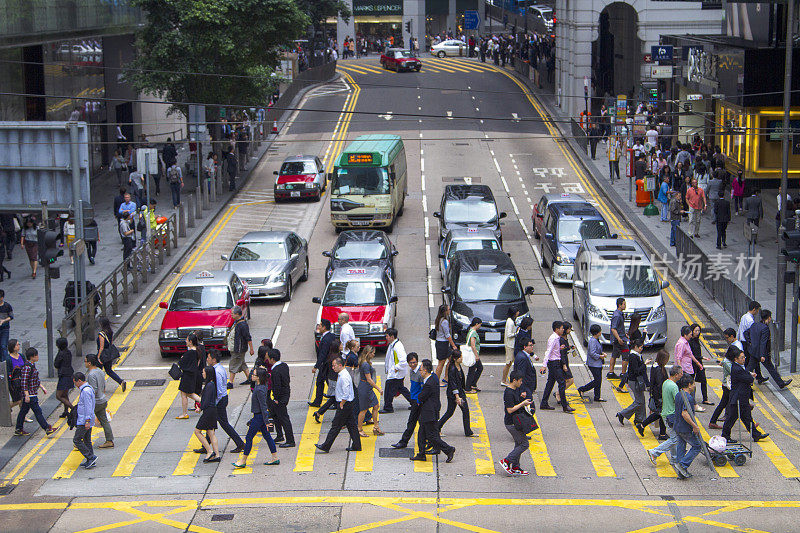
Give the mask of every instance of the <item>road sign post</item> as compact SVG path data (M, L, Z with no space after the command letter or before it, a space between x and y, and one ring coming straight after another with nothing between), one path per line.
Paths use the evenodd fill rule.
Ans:
M51 268L49 264L45 264L43 267L45 275L45 304L46 316L45 321L46 335L47 357L48 378L54 378L54 367L53 320L52 299ZM48 214L48 201L43 199L41 202L42 224L46 227Z

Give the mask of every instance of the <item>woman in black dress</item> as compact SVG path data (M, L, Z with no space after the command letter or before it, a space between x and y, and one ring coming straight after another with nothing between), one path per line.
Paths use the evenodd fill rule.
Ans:
M198 365L198 354L197 347L198 341L197 337L194 333L190 333L186 338L187 351L179 358L178 365L182 372L178 389L181 394L182 414L176 417L176 419L188 419L188 403L190 397L197 404L200 400L200 396L195 393L196 381L196 376ZM195 411L200 411L196 406Z
M532 327L533 321L530 316L525 316L521 321L515 337L514 355L515 355L522 351L528 340L532 340Z
M373 434L377 436L385 435L377 422L379 402L375 391L382 395L382 390L376 381L376 375L374 367L372 365L372 360L375 354L375 349L371 346L367 346L363 348L359 357L359 382L355 392L358 397L359 410L358 417L358 428L360 436L365 437L369 437L363 430L364 421L368 411L372 410L372 417L375 422L373 430Z
M562 323L564 327L563 333L560 339L560 361L562 366L562 370L566 383L565 390L569 388L574 382L574 378L569 365L569 355L574 348L569 342L568 336L572 329L572 324L566 321ZM556 390L556 403L560 405L561 403L561 399Z
M69 399L69 392L74 386L72 378L74 371L72 364L72 354L68 347L68 342L66 338L61 337L56 340L56 344L58 351L53 363L58 372L58 381L56 389L56 399L64 405L64 410L58 418L66 418L69 411L73 406Z
M689 345L695 360L702 362L710 359L702 356L701 335L701 328L699 324L695 323L691 325L692 335L689 341ZM708 391L705 367L700 367L693 359L692 363L695 374L694 375L695 381L699 383L702 396L702 404L712 406L715 404L709 401L708 396ZM701 412L706 409L698 406L697 411Z
M444 424L453 414L457 405L461 409L465 435L469 437L474 435L470 426L470 415L465 390L465 376L461 365L462 361L462 355L460 351L456 350L451 350L448 364L447 399L447 409L439 421L438 426L440 431Z
M219 462L220 458L217 439L215 433L218 418L216 405L217 389L215 381L215 372L214 368L210 366L206 366L202 373L204 381L204 387L201 399L201 406L202 414L198 420L194 432L195 435L202 445L208 455L203 459L203 463ZM205 431L208 438L202 433Z
M203 341L203 334L201 330L195 330L193 333L195 334L197 339L198 365L195 374L196 381L194 393L199 396L201 395L204 382L202 376L202 372L207 363L207 353ZM199 402L195 402L195 408L199 410Z

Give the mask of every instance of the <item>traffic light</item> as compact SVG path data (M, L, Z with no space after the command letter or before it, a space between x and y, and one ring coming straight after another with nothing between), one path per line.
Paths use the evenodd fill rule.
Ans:
M37 230L39 264L44 267L48 267L54 263L59 256L63 255L63 250L60 249L57 243L57 232L51 230L41 229Z
M783 238L785 242L784 247L781 251L782 254L786 256L788 260L796 262L800 261L800 230L788 230L783 232Z
M409 21L406 21L405 26L406 32L410 34L411 32L412 21L411 20L407 20Z

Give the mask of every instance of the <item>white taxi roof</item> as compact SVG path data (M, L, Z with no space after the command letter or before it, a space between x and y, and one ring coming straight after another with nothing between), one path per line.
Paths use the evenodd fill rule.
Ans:
M356 282L372 281L384 283L385 270L379 267L342 267L334 270L328 283L339 282Z
M177 287L190 286L219 286L221 285L228 286L237 275L232 271L212 270L203 270L201 271L196 271L185 274L178 283Z

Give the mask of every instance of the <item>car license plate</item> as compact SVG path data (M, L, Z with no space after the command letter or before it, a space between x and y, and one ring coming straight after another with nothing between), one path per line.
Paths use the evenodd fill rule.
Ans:
M291 193L291 197L300 197L300 191L292 191Z
M367 226L371 224L371 221L363 221L357 220L355 221L351 221L351 223L355 226Z
M259 289L250 289L250 294L253 296L257 296L261 295L261 290Z
M489 342L494 341L500 341L501 339L501 333L499 332L486 332L485 335L485 341Z

